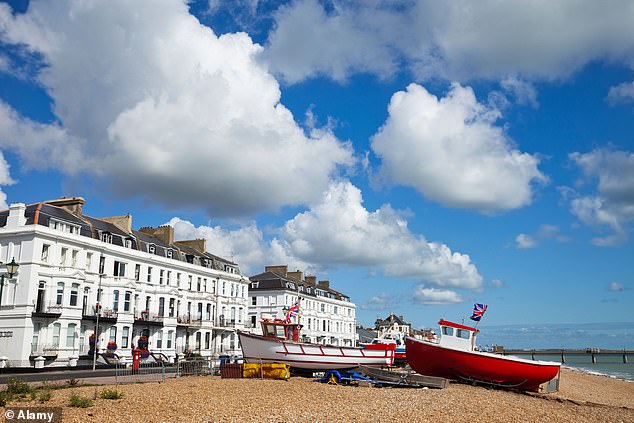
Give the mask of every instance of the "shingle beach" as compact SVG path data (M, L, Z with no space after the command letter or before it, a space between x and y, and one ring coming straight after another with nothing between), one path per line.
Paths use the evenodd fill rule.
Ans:
M96 399L92 408L68 408L70 394L76 393L93 398L95 391L105 387L84 386L73 389L54 390L52 400L42 405L63 407L63 422L194 422L217 421L237 422L332 421L356 421L360 422L391 421L419 422L424 421L549 422L634 422L634 383L563 369L559 392L550 394L525 394L452 383L444 390L422 389L399 389L341 386L316 383L308 378L294 377L289 381L246 379L221 379L217 377L185 377L160 383L120 385L118 389L124 393L124 398L119 400ZM30 405L27 403L13 403L10 405Z

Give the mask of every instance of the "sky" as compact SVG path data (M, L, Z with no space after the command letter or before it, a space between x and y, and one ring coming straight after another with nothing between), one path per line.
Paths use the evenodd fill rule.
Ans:
M482 325L565 324L633 322L634 288L634 34L634 4L630 1L509 1L273 0L196 1L166 0L59 1L0 1L0 207L16 202L30 203L69 195L86 198L85 213L97 217L132 213L134 228L173 224L177 239L205 238L210 252L236 261L245 275L259 274L265 265L285 265L331 281L332 287L349 295L358 308L358 323L369 325L393 311L418 327L433 327L440 317L459 321L469 315L475 301L489 305Z

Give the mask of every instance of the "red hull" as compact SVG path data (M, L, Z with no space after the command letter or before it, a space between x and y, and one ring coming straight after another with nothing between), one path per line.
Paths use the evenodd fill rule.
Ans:
M560 369L560 365L556 363L533 362L513 357L501 356L475 351L463 351L447 348L440 345L414 339L406 338L407 359L412 369L423 375L442 377L455 380L474 380L503 385L507 387L524 390L539 391L539 385L556 377Z

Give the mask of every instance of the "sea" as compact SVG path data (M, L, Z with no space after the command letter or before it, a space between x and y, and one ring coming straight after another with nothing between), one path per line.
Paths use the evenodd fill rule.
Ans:
M590 348L601 350L621 350L634 351L634 323L590 323L576 324L544 324L522 325L479 325L480 332L477 339L477 344L483 349L487 349L494 345L501 345L508 349L520 349L527 350L526 355L519 355L524 358L531 358L530 350L557 350L566 349L583 350ZM628 381L634 383L634 354L627 354L627 363L623 363L623 355L597 355L597 363L592 363L591 354L565 356L564 366L590 373L603 375ZM542 354L536 355L535 359L561 362L561 354Z

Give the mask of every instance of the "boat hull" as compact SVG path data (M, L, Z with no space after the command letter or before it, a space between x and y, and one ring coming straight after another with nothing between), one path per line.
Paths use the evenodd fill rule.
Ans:
M407 350L407 360L413 370L424 375L443 377L454 380L463 381L477 381L489 383L508 388L523 390L538 391L541 384L547 382L556 377L560 369L560 364L553 362L531 361L515 357L476 351L464 351L441 346L437 344L407 337L405 341Z
M292 367L301 369L320 370L349 369L360 365L379 366L392 366L394 358L394 346L387 345L375 346L371 348L341 347L306 343L291 341L275 338L269 338L245 332L238 331L244 358L247 362L258 363L288 363Z

